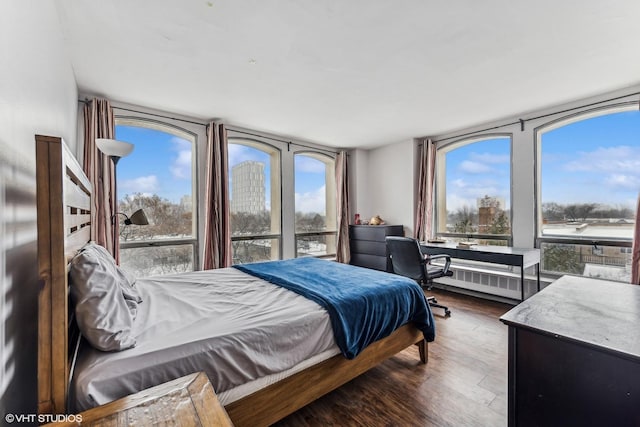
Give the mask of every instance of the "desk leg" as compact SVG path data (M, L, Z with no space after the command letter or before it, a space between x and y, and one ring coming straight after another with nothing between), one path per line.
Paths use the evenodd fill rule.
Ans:
M537 292L540 292L540 263L538 263L537 265L536 263L537 277Z
M524 285L525 287L524 274L525 269L524 269L523 265L520 266L521 272L521 301L525 301Z

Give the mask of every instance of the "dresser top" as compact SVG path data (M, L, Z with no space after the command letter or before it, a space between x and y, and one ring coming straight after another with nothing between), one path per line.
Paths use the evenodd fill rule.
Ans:
M507 325L534 330L541 333L580 343L635 359L640 361L640 286L617 282L573 276L564 276L515 307L500 318Z
M85 411L78 415L81 419L82 426L91 427L150 426L209 426L232 427L232 423L224 409L218 400L206 374L201 372L193 374L150 388L137 393ZM75 417L68 422L56 422L42 427L54 427L77 426L79 420Z

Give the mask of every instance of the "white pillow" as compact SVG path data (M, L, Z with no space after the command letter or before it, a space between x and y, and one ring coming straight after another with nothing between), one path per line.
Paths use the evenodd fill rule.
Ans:
M112 255L103 247L93 242L88 242L81 250L94 250L105 264L113 273L118 279L118 283L122 291L125 298L136 303L141 303L142 299L135 287L135 277L119 267L116 263Z
M105 261L95 249L86 246L72 260L70 266L71 295L75 305L76 316L79 328L83 335L95 348L105 351L117 351L132 347L137 343L131 333L134 317L121 288L121 279L114 271L110 263Z

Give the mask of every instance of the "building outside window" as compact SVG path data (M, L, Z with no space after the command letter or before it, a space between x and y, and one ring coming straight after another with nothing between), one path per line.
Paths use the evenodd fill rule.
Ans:
M229 138L228 144L229 164L230 208L232 239L233 263L236 264L281 259L281 159L280 150L269 144L255 140L240 138Z
M640 113L635 102L633 105L621 105L568 117L543 126L537 131L538 221L538 243L542 253L542 270L548 274L557 275L568 273L628 282L630 278L631 248L635 219L635 208L640 186Z
M116 117L116 138L134 144L133 152L118 162L116 174L117 180L118 218L120 229L120 261L122 266L137 277L191 271L196 270L198 249L197 232L197 206L195 169L196 159L195 148L196 136L186 130L154 120L136 118ZM143 209L149 221L149 225L127 225L123 222L138 209Z
M452 241L471 241L482 244L499 245L509 245L511 241L511 138L507 135L487 135L458 141L440 146L437 151L436 180L437 189L436 216L436 235Z

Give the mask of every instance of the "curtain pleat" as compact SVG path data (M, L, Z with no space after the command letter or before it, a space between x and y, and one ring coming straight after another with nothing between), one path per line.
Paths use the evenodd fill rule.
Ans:
M417 194L417 199L414 228L414 238L423 241L432 238L433 216L433 198L435 178L435 164L436 148L434 143L429 139L423 141L419 148L419 170Z
M95 142L96 138L106 138L113 139L115 134L115 121L113 111L108 100L96 98L85 104L83 109L84 117L84 154L83 169L93 186L91 220L91 230L92 240L104 247L112 254L115 260L119 263L119 229L118 221L113 220L117 214L117 200L114 163L109 157L98 150Z
M232 265L231 231L230 222L230 204L228 174L228 161L227 132L224 125L211 122L207 128L207 166L205 212L205 223L203 269L210 269L228 267Z
M634 232L632 251L632 261L631 284L640 284L640 196L639 194L637 202Z
M336 261L343 263L348 264L350 260L349 231L349 220L350 216L349 211L348 171L348 155L346 151L340 151L336 157L335 167L336 195L337 199L336 203L337 213L337 230L336 253Z

